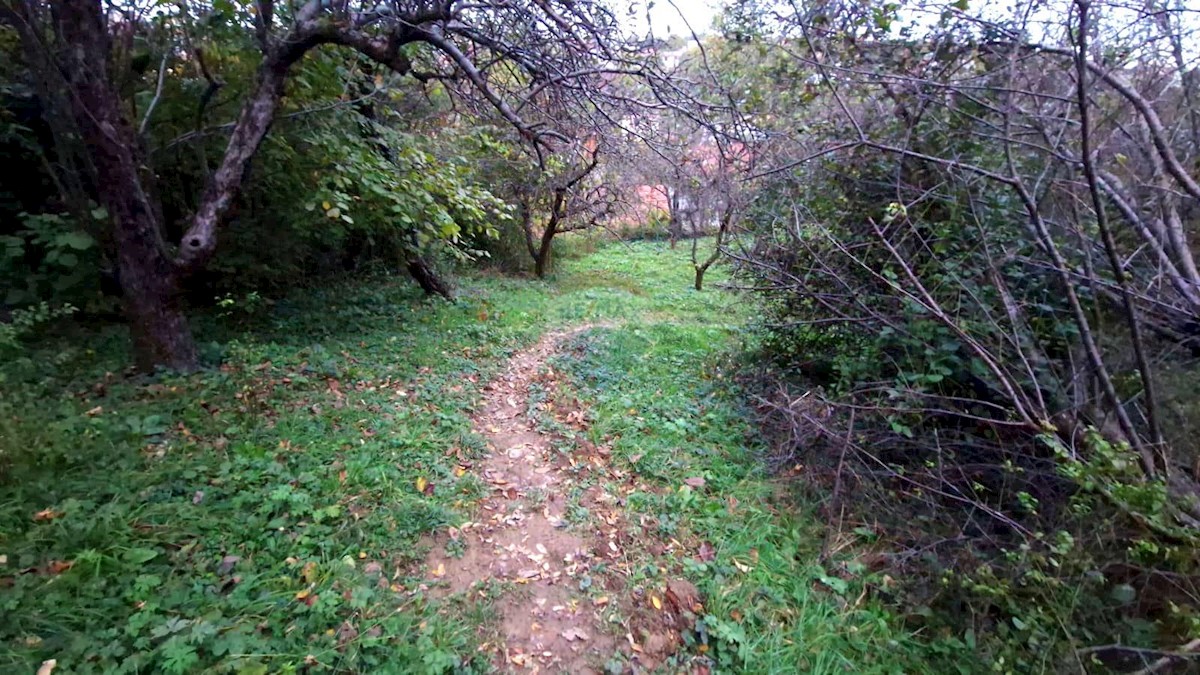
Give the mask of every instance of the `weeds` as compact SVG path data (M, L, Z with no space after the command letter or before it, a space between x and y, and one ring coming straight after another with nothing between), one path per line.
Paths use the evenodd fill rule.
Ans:
M470 607L426 593L418 569L424 535L467 518L487 487L463 468L486 451L468 422L481 388L512 353L552 327L587 321L617 325L585 334L553 365L587 410L590 430L565 441L611 444L611 462L634 468L654 487L627 493L620 485L584 475L564 515L574 527L590 526L601 516L584 494L593 490L626 512L627 550L638 570L628 582L645 605L672 575L693 579L704 595L704 612L675 660L750 672L895 671L926 652L867 597L868 575L822 569L815 562L821 536L810 505L771 480L721 354L738 343L738 299L717 291L693 292L687 260L658 243L611 247L559 268L560 287L481 274L464 280L458 304L423 301L409 285L383 275L265 304L236 324L201 321L211 368L195 376L128 377L117 365L127 361L121 330L102 328L91 340L95 351L64 351L49 342L2 371L8 379L0 403L0 613L0 671L29 672L43 659L57 658L60 672L483 672L492 667L476 648L496 636L491 599L509 590L493 585ZM612 607L608 618L636 626L640 608ZM589 577L597 599L613 572L602 568ZM684 548L664 560L659 554L674 541Z

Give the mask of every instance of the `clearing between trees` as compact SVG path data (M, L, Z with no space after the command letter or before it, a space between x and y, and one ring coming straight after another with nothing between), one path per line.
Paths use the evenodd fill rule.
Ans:
M6 497L0 507L2 531L0 670L31 673L43 660L56 659L58 672L720 672L883 672L931 662L929 648L899 627L840 563L817 564L825 529L808 501L767 472L749 414L730 379L745 310L737 295L717 290L693 291L685 253L660 244L613 245L564 264L554 284L482 274L465 279L456 305L420 299L409 282L385 277L330 287L277 303L233 335L200 330L225 345L220 368L193 375L140 376L119 369L126 358L120 327L110 327L94 351L72 351L48 377L28 381L29 395L10 400L2 436L25 440L5 458ZM18 363L7 365L7 378L22 376Z

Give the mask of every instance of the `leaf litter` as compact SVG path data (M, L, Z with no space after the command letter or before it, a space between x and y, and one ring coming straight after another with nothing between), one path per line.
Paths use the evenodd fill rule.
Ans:
M500 638L487 644L497 668L555 672L598 673L615 653L631 651L622 631L606 627L604 613L620 609L607 595L593 599L587 595L597 563L612 565L622 557L614 529L585 536L566 528L566 495L577 480L573 472L581 463L607 477L606 449L589 448L597 453L588 458L556 459L552 447L556 437L540 429L524 408L533 383L552 390L558 376L544 364L569 339L593 327L588 325L546 334L538 343L512 357L505 372L483 387L483 400L472 420L474 430L487 440L488 454L469 469L490 485L474 521L449 530L442 542L454 541L461 558L450 557L444 546L434 548L425 561L430 594L435 597L479 592L479 585L493 580L514 585L496 600ZM575 401L571 410L555 410L548 400L541 405L564 424L579 431L586 427L587 417ZM599 523L613 525L619 516L599 513Z

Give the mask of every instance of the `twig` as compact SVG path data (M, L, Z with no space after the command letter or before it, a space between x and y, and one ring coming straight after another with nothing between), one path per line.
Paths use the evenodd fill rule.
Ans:
M157 79L156 88L154 95L146 110L138 129L139 136L144 136L146 132L152 116L161 98L163 92L168 61L173 47L168 47L165 51L161 61Z
M1175 660L1200 658L1200 654L1195 651L1200 648L1200 637L1190 641L1176 650L1172 651L1134 647L1120 644L1111 644L1099 645L1081 648L1074 651L1078 656L1083 657L1102 652L1112 651L1125 652L1138 655L1143 657L1158 656L1156 660L1130 675L1153 675L1169 665Z

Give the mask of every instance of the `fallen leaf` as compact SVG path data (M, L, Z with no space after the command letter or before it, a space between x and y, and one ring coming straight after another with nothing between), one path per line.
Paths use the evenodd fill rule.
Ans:
M204 491L197 490L194 494L191 502L195 505L199 505L204 499L205 495Z
M424 477L418 477L415 482L415 486L418 492L430 496L434 494L434 485Z
M699 488L703 487L707 483L703 477L689 477L683 481L685 484L694 488Z
M705 541L700 544L698 551L698 556L701 561L711 561L715 559L715 549L709 542Z
M440 563L437 567L432 573L435 577L443 577L445 574L445 568L444 564Z
M34 514L33 519L35 521L46 521L56 519L61 517L65 514L61 511L57 511L52 508L46 508Z
M35 675L51 675L57 664L56 659L50 659L42 662Z
M221 561L218 567L218 572L223 575L228 574L234 567L239 560L240 562L240 557L231 555L226 555Z
M85 412L86 416L93 417L100 414L104 411L103 410L102 406L97 406Z
M311 561L304 564L301 574L301 577L304 582L309 583L313 582L315 578L317 565Z
M305 600L311 595L311 591L309 589L305 589L300 591L295 594L295 600Z
M656 610L662 610L662 602L660 598L655 595L651 595L651 602L653 606Z
M673 579L668 582L666 592L666 598L676 613L689 612L699 613L703 610L698 589L691 583L684 579Z
M337 632L337 646L339 650L343 649L352 641L358 637L358 630L348 621L344 621L339 628Z
M46 573L50 575L59 575L73 567L75 561L50 560L46 566Z

